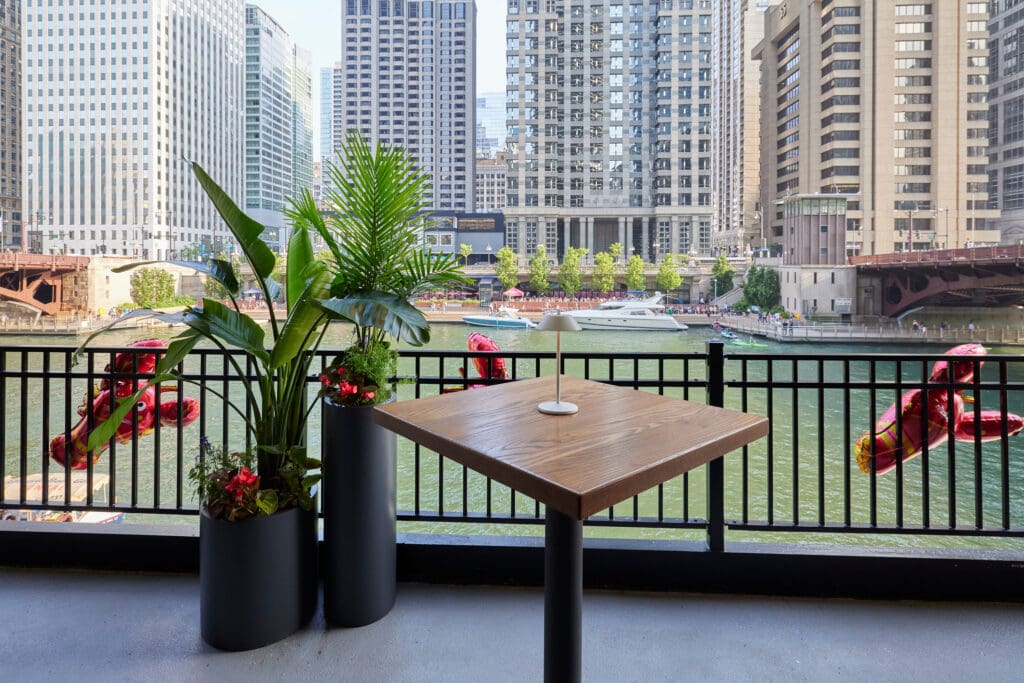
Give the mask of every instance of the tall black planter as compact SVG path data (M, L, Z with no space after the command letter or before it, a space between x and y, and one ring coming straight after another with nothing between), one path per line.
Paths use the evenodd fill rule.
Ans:
M362 626L378 620L387 614L394 604L396 592L396 435L373 422L372 406L344 407L324 398L323 409L323 455L321 492L324 516L324 613L328 623L340 626Z
M267 516L258 516L237 522L213 519L202 509L200 525L200 604L202 637L209 644L220 649L235 651L257 648L285 638L309 622L316 609L318 589L317 576L317 520L315 512L295 508Z

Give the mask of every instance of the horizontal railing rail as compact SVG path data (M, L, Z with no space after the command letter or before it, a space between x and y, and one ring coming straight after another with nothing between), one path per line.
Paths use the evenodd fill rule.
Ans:
M772 419L769 436L717 461L610 508L586 522L610 534L673 538L683 531L702 533L716 550L725 537L774 540L793 533L917 537L1024 537L1024 437L1009 433L1015 415L1024 414L1024 356L971 357L960 361L971 368L959 381L929 379L934 364L949 360L941 354L725 354L721 344L712 344L707 353L562 353L563 373L765 415ZM137 361L146 349L99 348L88 351L78 365L72 366L73 348L0 347L0 441L3 445L0 472L4 485L0 508L8 518L60 517L94 511L160 516L165 520L194 523L197 506L187 478L202 434L228 448L252 447L251 438L226 402L243 397L241 379L226 364L223 350L197 348L182 364L182 381L166 385L158 403L178 412L188 396L203 405L197 422L188 426L152 423L140 413L123 444L116 441L79 471L66 468L48 457L53 438L80 439L97 422L95 392L106 381L145 382ZM537 502L402 438L399 453L398 519L418 531L464 532L481 525L501 525L502 534L543 521L543 510ZM533 352L472 353L464 351L403 351L395 384L401 400L503 381L474 377L473 358L503 357L513 380L554 374L554 354ZM854 449L861 434L876 435L886 409L914 391L931 408L940 436L912 411L897 411L892 428L922 443L919 454L883 476L860 471ZM114 374L105 369L117 352L136 356L132 371ZM320 452L320 410L312 410L307 441L311 452ZM985 427L966 436L957 429L958 421ZM317 401L318 378L310 375L308 401ZM336 352L323 351L313 367L322 368Z

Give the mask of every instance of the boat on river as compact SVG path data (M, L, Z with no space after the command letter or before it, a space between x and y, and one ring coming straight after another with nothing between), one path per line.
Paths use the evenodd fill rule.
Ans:
M484 314L476 315L463 316L463 321L471 325L496 328L533 328L537 326L535 322L527 318L518 315L518 310L507 306L500 306L497 311Z
M639 299L623 299L604 302L593 309L563 311L575 319L582 329L596 330L665 331L679 331L689 329L686 325L678 321L666 312L662 300L664 295L657 291L653 296Z

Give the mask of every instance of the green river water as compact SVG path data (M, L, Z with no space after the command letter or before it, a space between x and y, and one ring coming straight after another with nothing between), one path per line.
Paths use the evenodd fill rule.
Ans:
M957 527L972 528L976 518L976 486L982 489L982 526L999 527L1003 510L1002 474L1004 467L998 443L983 445L979 481L975 480L973 444L957 444L951 454L945 444L931 454L927 480L919 457L904 465L902 492L895 473L878 478L873 495L870 478L844 459L853 442L870 424L869 406L874 401L877 418L896 397L895 391L778 389L771 396L772 437L762 440L726 459L727 519L765 520L770 514L776 523L827 521L841 524L846 518L845 482L849 479L849 519L854 525L870 523L870 503L874 494L879 525L893 524L898 514L896 499L902 493L903 524L918 525L948 526L952 509ZM28 472L37 472L50 435L42 434L40 405L50 404L52 432L63 429L64 381L44 384L42 378L6 379L4 432L5 474L18 472L24 448ZM398 510L413 510L415 482L418 471L421 510L434 512L443 498L445 513L461 513L463 476L466 480L469 511L483 513L488 489L483 477L426 453L415 470L411 444L400 442ZM682 333L585 331L562 335L562 354L625 353L702 353L712 336L710 329L695 326ZM159 477L163 505L172 505L179 486L174 472L179 449L171 429L162 434L160 460L154 457L152 435L140 441L136 455L141 475L137 491L130 488L131 446L119 446L113 491L118 503L152 504L153 483ZM729 532L728 540L1000 549L1024 550L1024 539L845 533ZM490 330L445 323L433 325L429 349L463 351L469 331L484 331L506 351L553 352L554 336L533 330ZM762 354L825 354L906 353L910 359L921 353L942 353L944 346L781 344L768 341L755 348L726 345L727 353ZM665 517L705 517L703 469L664 485ZM543 524L426 522L400 524L400 531L543 535ZM843 382L846 370L840 362L776 361L771 368L772 380L830 381ZM1013 528L1024 525L1024 438L1010 437L1008 467L1011 489L1005 494ZM701 534L684 530L588 526L587 536L695 539ZM728 390L726 406L769 415L767 391L752 388L744 399L739 390ZM0 340L3 347L73 347L77 341L70 337L7 337ZM114 346L148 336L171 338L177 331L162 327L150 331L128 330L103 337L103 346ZM588 370L595 379L633 376L633 361L618 361L614 367L595 361ZM186 466L194 457L200 422L187 428L180 449ZM507 514L513 504L507 488L491 485L491 503L494 511ZM126 521L195 524L195 517L129 514ZM658 494L654 491L640 496L635 503L640 516L657 516ZM347 328L333 326L323 348L342 348L347 344ZM751 360L746 367L747 380L766 379L768 363ZM1008 411L1024 414L1024 391L1010 391L1007 397ZM870 372L866 363L850 363L850 382L867 381ZM311 412L310 448L319 450L319 409ZM918 379L924 364L912 360L901 369L905 381ZM876 366L876 381L893 380L897 370L891 362ZM223 419L219 410L207 410L207 434L219 431ZM516 514L533 515L534 503L522 496L515 496ZM1010 367L1009 383L1024 383L1024 364ZM727 363L727 378L740 378L744 370L738 359ZM998 392L982 392L984 409L998 408ZM7 371L21 369L21 355L9 354L4 358ZM615 506L615 518L633 516L634 502ZM638 365L641 377L656 377L659 370L652 362ZM569 360L567 373L583 375L583 361ZM523 360L519 369L524 376L534 375L534 360ZM85 394L85 381L76 380L70 389L76 398ZM690 375L703 379L704 365L698 362L689 365ZM43 369L40 355L28 355L29 369ZM683 374L682 362L666 364L664 372ZM985 381L997 379L995 364L985 367ZM453 375L460 361L451 360L444 372ZM703 401L703 389L694 389L689 397ZM990 354L1013 353L1012 349L989 348ZM553 372L553 361L544 361L542 373ZM186 503L191 501L186 484L179 488ZM231 436L241 433L240 426L228 423ZM22 397L28 400L27 416L22 421ZM845 415L850 414L849 442L844 427ZM108 472L105 455L96 471ZM824 490L819 492L819 473L825 478ZM186 394L193 396L198 389L186 386ZM955 483L950 493L950 462ZM60 369L60 359L54 359L52 369ZM684 489L689 509L682 509ZM681 389L665 392L682 397ZM922 500L928 487L927 511ZM402 386L400 398L412 391ZM799 483L794 496L793 476Z

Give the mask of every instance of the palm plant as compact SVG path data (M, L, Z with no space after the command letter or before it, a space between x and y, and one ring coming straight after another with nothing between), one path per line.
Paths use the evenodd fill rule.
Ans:
M344 395L346 405L380 402L391 396L386 384L394 370L395 353L390 344L392 339L418 346L429 341L429 326L424 315L409 299L422 292L468 282L461 270L455 253L431 253L424 248L423 231L430 219L427 213L429 180L403 148L378 144L374 150L359 133L351 133L339 151L338 164L329 164L326 169L331 188L327 194L327 217L320 211L307 192L286 212L295 225L318 234L332 254L327 266L332 276L329 287L331 298L319 303L321 309L353 323L353 344L333 363L357 390Z

